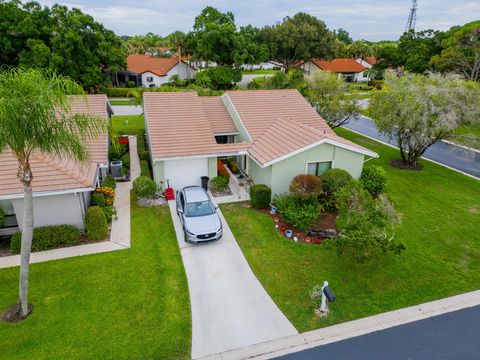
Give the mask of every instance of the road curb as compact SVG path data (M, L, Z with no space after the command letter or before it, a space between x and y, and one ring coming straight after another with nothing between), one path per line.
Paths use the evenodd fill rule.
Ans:
M471 292L400 309L323 328L262 343L247 347L223 352L199 359L200 360L230 360L253 359L260 360L273 358L359 336L429 318L480 305L480 290Z

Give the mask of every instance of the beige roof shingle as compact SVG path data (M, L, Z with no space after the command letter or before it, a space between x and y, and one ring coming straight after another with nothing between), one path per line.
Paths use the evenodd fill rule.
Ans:
M214 134L229 134L238 133L238 131L222 101L221 97L213 96L203 96L199 98L204 108L206 116L210 123L210 125Z
M87 141L86 145L90 152L90 161L84 164L65 158L61 158L53 156L47 156L37 153L32 154L30 158L30 162L33 175L32 187L34 192L45 192L84 188L94 186L98 164L108 162L108 142L107 133L94 139ZM15 195L22 196L23 192L23 186L17 178L18 163L16 158L9 149L0 154L0 167L2 170L0 173L0 196L10 196ZM90 95L85 98L81 97L75 97L72 104L72 113L87 114L103 118L108 120L107 99L105 95Z

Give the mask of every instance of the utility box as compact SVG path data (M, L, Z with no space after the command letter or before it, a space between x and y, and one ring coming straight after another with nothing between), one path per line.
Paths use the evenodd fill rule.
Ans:
M117 178L122 177L122 169L123 165L122 161L118 160L115 160L110 162L110 173L112 177Z

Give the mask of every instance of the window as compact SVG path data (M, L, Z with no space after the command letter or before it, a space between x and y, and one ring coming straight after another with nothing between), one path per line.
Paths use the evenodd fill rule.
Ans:
M215 211L210 201L201 201L199 202L187 203L185 209L185 216L190 217L194 217L212 215Z
M153 82L153 77L151 76L147 76L146 80L148 81L146 82Z
M307 163L307 173L316 176L320 176L323 174L332 167L332 163L331 161L328 161L324 162L319 162Z
M216 139L217 144L227 144L228 142L228 136L226 135L218 135L220 136L215 136L215 141Z

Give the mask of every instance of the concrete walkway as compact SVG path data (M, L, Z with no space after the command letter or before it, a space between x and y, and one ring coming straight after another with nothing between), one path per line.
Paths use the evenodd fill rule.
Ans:
M112 105L113 115L116 116L124 116L135 115L139 115L143 113L143 107L138 105Z
M114 202L114 206L117 210L117 219L112 219L110 239L106 241L95 243L68 247L31 253L30 263L37 263L73 257L126 249L130 248L130 196L131 182L126 182L122 183L117 183L116 194ZM131 165L131 181L138 177L140 173L139 159L137 151L135 136L129 136ZM0 268L6 268L20 265L20 255L12 255L10 256L0 257Z
M324 345L333 343L380 331L446 314L480 305L480 290L458 295L393 311L331 326L255 345L217 354L203 360L215 360L264 359L270 359L304 351ZM329 357L333 359L347 359L342 357ZM385 356L378 356L374 359L383 359ZM316 356L315 359L324 357ZM354 355L353 359L358 359Z
M219 241L198 245L185 244L182 228L175 207L175 201L169 201L169 206L188 279L192 316L192 358L196 359L239 348L247 347L259 343L298 334L296 330L269 296L251 270L222 214L220 213L224 230L223 238Z

